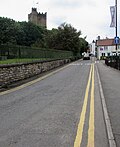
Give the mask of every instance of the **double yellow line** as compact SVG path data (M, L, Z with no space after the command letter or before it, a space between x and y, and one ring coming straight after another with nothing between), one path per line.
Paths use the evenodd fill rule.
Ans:
M89 122L88 137L87 147L94 147L94 64L92 64L90 70L89 77L85 93L84 101L81 114L80 119L78 126L78 128L76 138L74 143L74 147L79 147L81 146L82 138L83 130L85 122L86 111L87 109L88 98L90 89L90 84L91 86L91 92L90 99L91 97L90 102L90 109Z

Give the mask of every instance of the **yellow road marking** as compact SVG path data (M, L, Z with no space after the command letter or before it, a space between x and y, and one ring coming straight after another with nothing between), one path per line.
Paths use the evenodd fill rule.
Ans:
M74 147L80 147L82 139L83 128L84 126L86 112L88 99L88 95L90 87L91 76L92 72L92 66L91 64L90 74L89 72L89 77L86 89L85 94L84 101L81 114L80 119L80 123L79 121L77 133L74 144Z
M94 147L94 65L93 65L92 80L91 95L90 110L89 124L88 135L88 142L87 147Z
M0 91L0 96L11 93L12 92L19 90L31 85L44 79L62 70L68 67L69 66L70 66L70 64L65 66L61 68L50 73L35 80L34 80L22 85L15 88L13 88L9 90L1 92Z

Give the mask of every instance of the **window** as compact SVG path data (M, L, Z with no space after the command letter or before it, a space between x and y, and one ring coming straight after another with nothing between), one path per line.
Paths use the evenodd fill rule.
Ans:
M120 49L120 45L118 45L118 49Z
M105 53L102 53L102 56L105 56Z
M104 50L108 50L108 46L104 46Z

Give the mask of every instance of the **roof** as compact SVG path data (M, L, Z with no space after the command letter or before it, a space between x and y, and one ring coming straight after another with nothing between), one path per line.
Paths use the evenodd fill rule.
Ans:
M114 39L100 39L102 40L97 40L96 43L97 46L115 46ZM120 44L120 43L119 42L119 44Z

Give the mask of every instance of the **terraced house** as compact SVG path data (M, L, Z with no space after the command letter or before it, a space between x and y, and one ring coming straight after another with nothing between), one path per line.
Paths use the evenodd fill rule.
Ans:
M116 55L116 47L113 37L112 39L106 38L107 39L102 39L98 38L100 39L96 40L97 54L97 58L100 59L108 56L112 56ZM120 42L117 46L117 54L120 55Z

